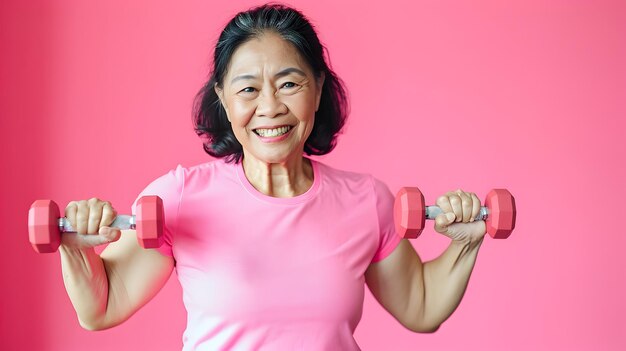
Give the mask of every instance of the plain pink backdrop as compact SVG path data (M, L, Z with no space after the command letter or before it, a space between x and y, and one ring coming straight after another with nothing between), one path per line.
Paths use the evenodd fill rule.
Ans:
M446 190L461 188L483 195L492 187L508 187L517 198L517 229L508 240L485 240L463 301L451 318L434 334L412 334L392 318L367 291L363 318L355 334L363 350L622 350L626 348L626 282L624 213L626 164L626 4L621 1L392 1L377 2L312 0L290 2L312 19L330 52L334 69L346 81L352 104L351 120L335 151L321 160L339 168L372 173L396 191L401 186L420 186L429 203ZM211 49L221 29L232 15L259 2L51 1L0 1L0 104L2 253L0 257L0 350L180 350L185 318L180 288L175 275L155 299L123 325L107 331L91 332L81 329L63 286L59 254L36 255L27 242L27 209L36 198L52 198L64 207L70 200L95 196L113 201L117 208L129 213L131 203L144 186L179 163L188 166L209 160L191 127L191 101L208 74ZM434 259L444 250L449 241L428 228L413 244L424 261Z

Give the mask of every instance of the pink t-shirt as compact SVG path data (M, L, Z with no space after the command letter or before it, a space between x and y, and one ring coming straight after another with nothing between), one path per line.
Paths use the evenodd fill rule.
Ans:
M305 193L291 198L273 198L260 193L247 180L241 164L230 164L218 160L187 168L180 166L152 182L140 195L159 195L165 203L165 243L158 251L175 258L177 274L183 290L183 300L188 314L187 327L183 335L184 350L360 350L352 335L361 318L364 295L364 274L369 265L387 257L401 240L394 230L392 211L393 197L386 185L371 176L338 170L311 159L314 176L313 186Z

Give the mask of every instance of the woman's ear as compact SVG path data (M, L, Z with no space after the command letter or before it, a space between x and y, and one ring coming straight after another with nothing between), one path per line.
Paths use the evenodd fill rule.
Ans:
M214 90L217 95L219 99L221 104L226 108L224 103L223 94L223 90L219 87L217 83L215 83L214 86Z
M227 117L230 123L230 119L228 115L228 109L223 96L223 89L220 88L216 82L214 85L214 90L219 99L222 106L226 112Z
M320 72L320 76L316 78L317 93L316 100L316 112L318 111L321 99L322 90L325 80L325 74L324 72Z

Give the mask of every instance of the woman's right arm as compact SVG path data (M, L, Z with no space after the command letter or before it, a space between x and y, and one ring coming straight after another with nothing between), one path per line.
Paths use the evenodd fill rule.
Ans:
M174 259L151 249L143 249L139 244L134 230L122 231L104 226L112 223L114 216L114 210L107 210L108 203L93 199L88 202L71 202L66 211L66 216L77 230L88 235L64 234L60 250L64 284L82 327L89 330L100 330L113 327L125 321L155 296L168 280L174 267ZM109 242L109 246L99 255L95 252L94 246Z

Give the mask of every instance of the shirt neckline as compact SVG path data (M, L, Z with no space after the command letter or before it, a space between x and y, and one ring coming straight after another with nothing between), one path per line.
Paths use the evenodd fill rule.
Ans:
M304 193L294 197L282 198L269 196L260 192L250 183L245 174L243 167L243 162L239 162L236 168L238 177L241 184L248 193L254 197L262 201L274 204L288 205L299 204L309 201L312 198L317 195L321 183L322 171L317 161L307 158L311 163L313 174L313 183L309 189Z

